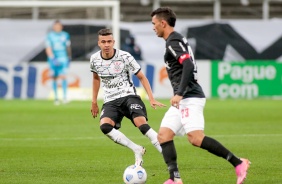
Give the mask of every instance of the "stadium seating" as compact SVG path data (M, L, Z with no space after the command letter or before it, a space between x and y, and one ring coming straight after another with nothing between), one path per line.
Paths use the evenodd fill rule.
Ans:
M185 0L181 1L167 0L160 0L160 6L168 6L174 9L177 14L178 18L191 19L213 19L213 2L209 1L193 1ZM263 0L246 0L250 3L246 6L242 5L241 0L221 0L221 19L262 19L262 4ZM102 19L106 18L110 11L107 11L107 8L40 8L39 19L66 19L73 18L77 19L81 18L86 19L96 19L94 18ZM153 0L150 0L148 5L144 6L141 5L140 0L120 0L121 6L121 21L146 21L150 20L149 15L153 8ZM32 18L32 8L0 8L0 18L6 18L25 19ZM269 18L282 18L282 1L269 1Z

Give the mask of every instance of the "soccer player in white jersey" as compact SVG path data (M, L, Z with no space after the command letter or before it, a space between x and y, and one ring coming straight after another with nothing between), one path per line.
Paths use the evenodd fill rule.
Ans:
M208 151L215 155L223 158L230 162L235 169L237 177L237 184L242 184L246 177L248 168L250 163L248 159L240 158L237 157L220 143L214 139L205 135L204 132L204 117L203 112L206 100L203 90L197 81L197 67L192 50L188 43L187 39L174 30L176 19L175 13L169 8L165 7L162 7L155 10L151 13L153 28L157 36L163 38L166 43L164 58L166 65L169 78L175 95L170 99L171 106L163 118L158 135L158 139L162 148L163 157L167 165L170 176L168 180L163 184L183 184L178 170L177 161L177 155L173 140L174 136L178 134L182 135L186 134L189 142L193 145Z
M142 165L143 161L142 157L145 152L145 148L134 143L119 130L121 126L121 122L124 116L131 120L134 125L139 128L143 135L147 136L155 147L161 154L161 148L157 139L157 134L150 126L147 122L147 115L146 108L141 98L137 95L135 87L130 77L130 73L134 73L139 79L148 94L150 105L155 109L157 106L162 107L165 105L155 100L148 80L141 70L140 66L132 56L132 55L127 52L114 48L115 41L112 33L110 29L101 29L98 33L98 46L102 49L92 55L90 61L90 67L93 74L93 91L91 112L93 117L96 118L99 112L99 108L97 102L97 98L101 82L104 92L104 102L100 116L100 128L103 133L116 143L127 147L133 151L135 155L135 165Z

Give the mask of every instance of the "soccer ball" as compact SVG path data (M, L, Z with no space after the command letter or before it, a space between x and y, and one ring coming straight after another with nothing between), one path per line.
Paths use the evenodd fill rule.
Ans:
M123 180L125 183L126 184L145 184L147 179L147 174L144 168L140 166L132 165L126 168L123 175Z

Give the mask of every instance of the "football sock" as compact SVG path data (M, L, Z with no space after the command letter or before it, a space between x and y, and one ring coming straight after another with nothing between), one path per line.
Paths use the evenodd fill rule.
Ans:
M67 81L65 78L62 82L63 93L63 97L65 101L67 97L67 84L68 86Z
M174 178L180 178L180 176L177 164L177 155L173 140L166 142L161 144L162 151L163 155L163 157L168 167L168 168L170 175L170 179L174 180Z
M240 164L242 163L242 161L227 149L224 146L214 139L209 137L205 136L200 147L208 151L213 154L223 158L227 160L235 167Z
M58 100L58 96L57 87L57 81L55 80L53 80L52 85L54 93L55 100Z
M129 148L135 152L136 149L137 151L140 146L136 144L126 137L123 133L118 130L114 129L113 126L107 123L104 124L103 123L100 127L103 133L107 132L106 130L107 128L109 132L110 126L112 127L112 128L110 132L106 133L106 135L116 143L124 146Z
M139 127L139 128L143 135L147 136L149 138L151 142L160 153L162 153L162 149L157 138L157 132L155 132L148 124L144 124Z

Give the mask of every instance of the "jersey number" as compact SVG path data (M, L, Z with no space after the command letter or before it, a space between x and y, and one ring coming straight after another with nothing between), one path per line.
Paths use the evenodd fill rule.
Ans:
M183 109L181 109L182 118L187 118L189 115L189 109L187 108Z

